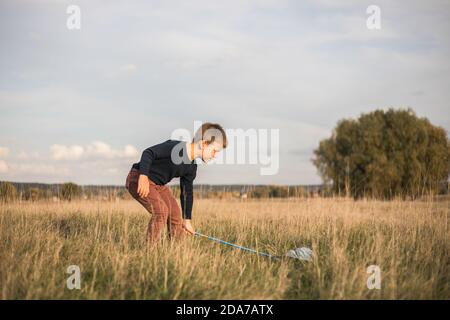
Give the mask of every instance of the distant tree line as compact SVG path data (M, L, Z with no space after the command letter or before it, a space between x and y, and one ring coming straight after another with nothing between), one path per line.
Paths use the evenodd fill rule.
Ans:
M18 201L35 201L39 200L56 201L91 200L106 200L131 199L131 196L124 187L110 186L80 186L74 183L70 182L62 184L39 184L17 183L2 181L0 184L0 202Z
M371 197L389 199L399 196L403 198L414 198L427 194L448 193L448 180L450 172L450 141L445 130L440 127L432 125L427 118L418 118L412 109L400 110L390 109L386 111L380 110L361 115L358 119L346 119L339 121L330 138L321 141L318 148L314 151L315 155L313 161L326 183L331 183L336 194L351 196L356 198Z
M21 201L36 201L40 200L55 201L94 200L101 200L112 201L132 199L131 195L124 187L114 186L80 186L74 183L70 182L58 185L47 184L15 183L4 181L0 183L0 201L5 202L20 200ZM247 198L272 198L305 197L332 196L332 192L331 188L318 185L304 186L260 185L194 185L194 193L196 198L213 198L217 199L236 198L246 199ZM170 187L175 197L178 198L180 193L180 189L178 185L171 185Z

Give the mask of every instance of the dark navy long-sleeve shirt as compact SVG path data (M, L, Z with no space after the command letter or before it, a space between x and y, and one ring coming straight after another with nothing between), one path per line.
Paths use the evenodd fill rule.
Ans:
M197 165L194 160L190 160L187 155L186 141L174 140L169 139L162 143L150 147L144 150L139 163L134 163L132 167L139 170L139 173L145 175L156 184L160 185L164 185L171 181L174 177L180 177L180 201L184 219L191 219L192 208L193 204L193 181L196 177Z

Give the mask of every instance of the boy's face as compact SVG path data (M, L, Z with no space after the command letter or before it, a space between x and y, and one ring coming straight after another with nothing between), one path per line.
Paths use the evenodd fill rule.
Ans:
M204 140L201 144L202 148L202 157L201 157L204 162L207 162L217 157L218 151L219 153L222 149L222 144L217 142L214 142L208 145Z

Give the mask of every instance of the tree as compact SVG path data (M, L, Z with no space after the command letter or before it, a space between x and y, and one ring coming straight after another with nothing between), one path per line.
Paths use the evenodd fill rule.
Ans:
M315 156L313 162L322 176L325 182L332 182L335 193L344 193L355 197L370 196L384 198L391 198L395 196L409 196L413 198L425 193L437 193L441 184L446 183L450 172L450 142L444 129L433 125L425 118L418 118L410 108L397 110L391 109L387 111L379 110L361 115L357 120L347 119L339 121L330 138L321 141L318 148L314 152Z
M81 194L81 188L77 185L75 183L69 182L68 183L64 183L61 189L61 197L65 200L71 201L72 200L79 197Z
M12 183L8 182L0 182L0 201L3 202L9 202L15 200L17 196L17 191L15 187Z
M43 198L43 194L42 190L36 187L31 187L27 189L26 188L24 196L26 200L29 200L34 201L39 200L42 196Z

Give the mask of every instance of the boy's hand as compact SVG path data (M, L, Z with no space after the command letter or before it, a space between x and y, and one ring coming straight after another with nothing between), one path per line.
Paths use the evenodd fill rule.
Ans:
M192 228L191 220L189 219L185 219L183 222L183 228L188 232L193 235L195 234L195 231L193 227Z
M137 191L139 195L139 196L143 198L147 196L149 192L149 181L147 176L142 174L139 176L138 183L138 187Z

